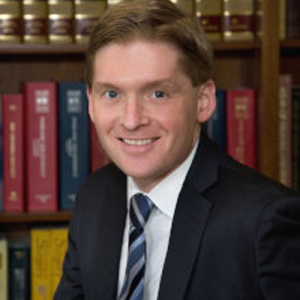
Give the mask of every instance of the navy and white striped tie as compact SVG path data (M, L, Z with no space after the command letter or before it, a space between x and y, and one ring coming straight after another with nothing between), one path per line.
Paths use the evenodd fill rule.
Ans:
M153 204L149 198L143 194L139 193L134 195L131 200L130 209L130 216L131 224L130 229L129 244L128 259L125 280L118 300L143 300L144 277L146 258L146 244L144 232L144 226L148 219L151 211L153 207Z

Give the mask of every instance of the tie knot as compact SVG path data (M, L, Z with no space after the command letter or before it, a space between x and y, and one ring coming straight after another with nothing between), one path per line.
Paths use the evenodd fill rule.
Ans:
M153 204L151 200L146 196L143 194L139 193L134 195L131 199L130 214L131 221L134 227L139 228L143 228L149 217L151 211L153 207Z

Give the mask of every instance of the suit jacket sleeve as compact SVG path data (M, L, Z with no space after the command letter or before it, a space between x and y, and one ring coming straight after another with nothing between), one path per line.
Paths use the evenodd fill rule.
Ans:
M256 246L258 270L262 289L265 299L279 300L286 299L300 299L300 210L300 201L298 197L283 200L279 199L266 207L261 215L257 230L257 235Z
M67 252L64 260L63 269L63 274L58 287L54 296L54 300L79 300L84 299L84 295L83 290L82 281L80 273L79 263L77 255L76 244L76 229L75 220L74 217L70 225L69 234L69 244Z

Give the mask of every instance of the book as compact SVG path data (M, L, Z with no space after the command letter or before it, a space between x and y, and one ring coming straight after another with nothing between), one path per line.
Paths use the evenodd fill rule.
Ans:
M300 188L300 86L292 86L292 185L293 189L298 190L299 192Z
M33 228L30 233L31 243L31 300L52 300L51 295L52 291L51 274L51 231L46 228Z
M22 29L22 21L21 23L22 15L22 10L21 1L15 0L2 0L0 3L0 43L9 43L7 44L16 43L21 43Z
M68 229L66 228L60 227L62 228L52 228L51 233L51 268L52 266L51 275L51 293L50 298L53 299L56 290L60 281L62 274L62 268L65 255L67 250L68 244Z
M3 126L2 113L2 95L0 94L0 132L0 212L3 211L4 202L3 191L3 129L2 124Z
M9 241L9 300L30 300L30 244L29 239L25 238L14 238Z
M74 6L72 0L48 0L48 18L49 22L48 25L48 39L50 44L69 44L73 43L74 28L73 24Z
M210 118L205 125L205 129L207 134L221 149L226 150L226 92L225 90L217 89L216 94L216 98L217 102L216 104L216 108L213 114Z
M213 40L213 41L222 39L222 0L217 0L213 1L209 0L197 0L196 3L196 15L209 40Z
M252 168L256 168L256 129L255 122L256 118L255 109L255 91L252 89L233 89L227 91L226 107L227 115L227 124L226 128L227 132L227 153L240 162Z
M3 121L3 187L4 211L9 212L13 211L20 212L25 211L24 184L24 157L25 159L24 150L24 131L23 114L24 116L23 107L23 98L22 94L3 94L2 99Z
M289 39L295 39L300 38L300 1L298 0L287 0L286 3L286 37Z
M194 16L195 9L194 6L194 0L171 0L183 13L190 16Z
M90 168L91 172L93 172L100 168L101 168L110 162L110 160L108 156L103 149L98 138L94 124L90 121Z
M281 40L285 39L286 37L286 10L287 0L279 0L279 36ZM300 23L299 24L300 26Z
M26 132L25 136L26 154L26 173L27 207L28 211L56 211L58 206L58 184L57 175L58 177L57 166L58 159L57 148L58 141L57 132L57 90L55 82L24 82L25 108L25 116Z
M47 0L23 0L23 42L33 44L43 44L47 43L47 27L48 9Z
M68 244L68 229L65 227L54 228L48 227L43 228L33 228L31 231L31 300L52 300L62 274L62 267Z
M58 86L59 102L59 186L59 199L61 209L71 209L74 207L75 195L80 186L89 174L90 167L89 162L89 127L88 104L84 82L59 82Z
M279 181L283 184L287 186L292 186L292 181L291 177L292 171L291 172L292 164L291 154L292 150L291 148L292 130L291 126L292 114L291 92L292 84L292 78L290 74L283 74L280 76L279 99L279 138L278 136L279 144Z
M0 239L0 299L3 300L8 300L8 242L5 236L1 234Z
M224 40L254 40L255 33L254 10L254 4L253 0L223 0L223 36Z
M87 44L92 30L96 24L99 18L104 12L107 6L107 2L102 0L75 0L75 42L79 44Z

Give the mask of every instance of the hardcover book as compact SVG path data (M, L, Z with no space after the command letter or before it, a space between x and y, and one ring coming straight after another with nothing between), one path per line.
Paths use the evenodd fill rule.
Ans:
M81 44L87 44L92 30L96 24L99 18L104 12L107 6L107 2L100 0L75 0L75 39L76 43Z
M43 44L47 43L47 35L48 27L47 29L48 8L48 4L46 0L23 0L23 43L39 44Z
M286 24L287 38L291 39L295 39L300 38L300 1L298 0L287 0L286 3Z
M59 94L59 177L60 185L59 189L60 209L72 209L74 205L75 197L77 191L89 173L89 128L88 105L88 100L86 94L84 82L59 82L58 86Z
M67 250L68 244L68 228L52 228L51 231L51 268L52 266L51 274L52 286L51 295L51 299L53 299L55 292L57 288L62 275L62 271L63 261Z
M253 89L242 89L238 90L228 90L226 102L227 110L227 153L240 162L252 168L256 168L256 128L255 124L256 120L255 107L255 93Z
M10 240L9 245L9 300L30 300L30 248L29 239L23 238L21 239L16 239Z
M3 94L2 100L3 120L3 188L4 210L5 212L16 211L21 212L25 210L24 187L24 157L25 159L24 150L24 131L23 114L24 116L23 107L23 96L20 94Z
M73 42L74 28L73 24L74 6L72 0L48 0L48 15L49 23L48 23L49 43L54 44L70 44Z
M41 228L35 228L31 230L30 239L31 237L31 300L52 300L51 296L52 294L51 269L51 231L47 229Z
M298 190L299 192L300 188L300 86L293 86L292 89L292 185L293 189Z
M254 4L253 0L223 0L223 36L224 40L253 40L255 31L254 14Z
M291 186L292 182L291 176L292 162L291 154L292 150L291 148L292 130L291 124L292 116L292 109L291 99L292 79L290 74L285 74L280 76L279 106L279 169L279 181L283 184L287 186Z
M8 242L5 236L1 235L0 238L0 299L3 300L8 300Z
M24 85L25 105L26 141L26 171L27 207L28 211L56 211L58 204L57 198L58 190L57 175L58 177L57 166L58 159L57 148L58 141L57 132L57 105L56 82L26 82Z
M2 0L0 3L0 44L3 43L21 43L22 27L22 21L21 23L22 15L22 10L21 1L15 0Z
M222 0L210 1L212 0L196 0L196 15L202 27L206 33L208 39L213 40L221 40L222 38Z
M221 149L226 150L226 92L225 90L217 89L216 93L216 97L217 103L216 108L213 114L209 120L207 122L205 126L206 131L208 135Z

